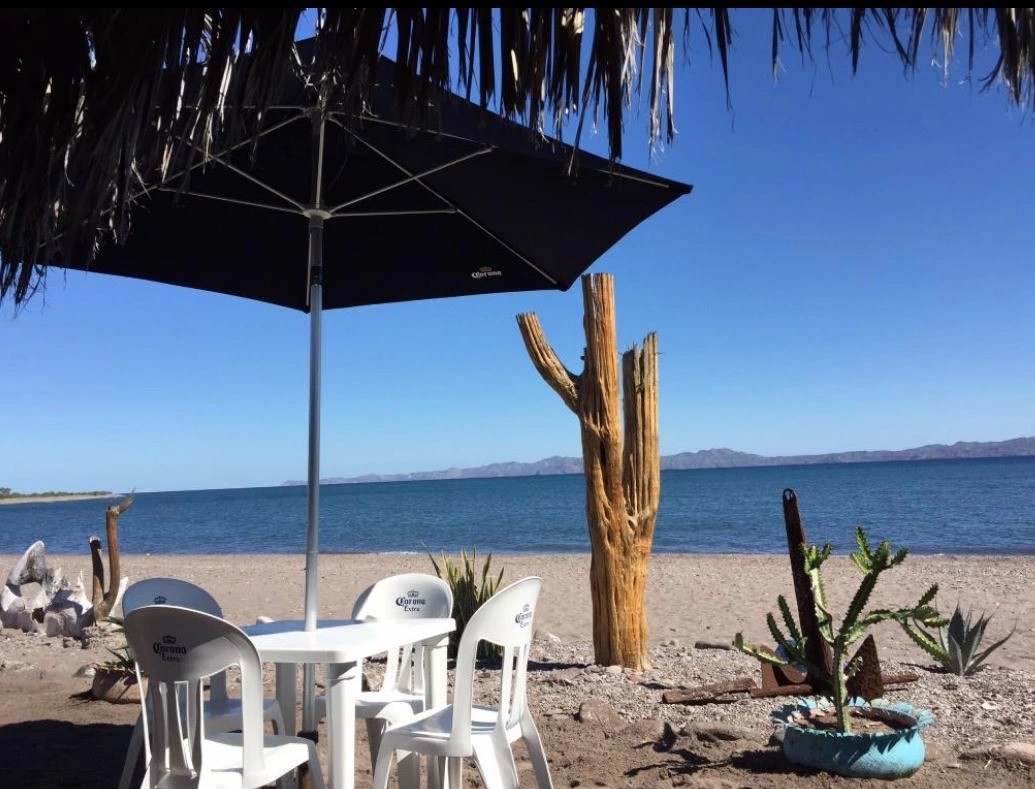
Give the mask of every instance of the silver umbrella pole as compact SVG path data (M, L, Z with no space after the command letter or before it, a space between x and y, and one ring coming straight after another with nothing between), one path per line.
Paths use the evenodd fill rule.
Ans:
M313 207L305 212L309 220L310 376L307 498L307 541L305 595L305 631L316 630L317 614L319 509L321 401L323 247L323 224L329 213L322 207L322 180L325 120L322 112L313 112ZM315 702L315 666L308 664L303 667L303 701L302 732L316 740Z

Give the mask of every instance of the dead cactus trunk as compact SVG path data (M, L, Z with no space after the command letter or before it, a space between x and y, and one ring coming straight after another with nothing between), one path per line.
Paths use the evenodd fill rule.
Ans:
M650 667L647 650L648 631L644 601L647 573L660 494L660 461L657 419L657 339L653 332L645 338L642 349L635 346L622 356L622 375L619 371L614 304L613 278L608 273L582 276L586 341L583 373L576 375L566 369L548 343L535 313L516 316L522 336L535 368L580 420L586 490L586 509L591 548L590 582L593 608L593 637L596 663L616 664L640 670Z

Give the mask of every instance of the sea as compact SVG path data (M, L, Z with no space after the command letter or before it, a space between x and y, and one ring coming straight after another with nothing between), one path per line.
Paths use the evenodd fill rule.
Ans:
M654 543L655 553L781 553L787 550L781 501L785 487L795 490L809 542L831 543L837 553L854 548L854 526L863 525L872 543L884 539L919 554L1035 554L1035 458L1018 458L912 461L664 471ZM323 485L321 489L320 550L324 553L457 553L462 547L482 554L589 553L583 475L544 476ZM305 551L306 491L302 486L138 493L132 507L121 516L118 533L121 551L128 554L185 553L301 553ZM106 500L0 505L0 553L21 553L34 541L43 540L49 553L86 553L90 534L104 535Z

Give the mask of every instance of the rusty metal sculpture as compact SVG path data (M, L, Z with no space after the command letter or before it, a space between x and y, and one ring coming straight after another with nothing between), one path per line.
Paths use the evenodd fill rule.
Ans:
M720 685L667 691L663 694L663 703L697 704L734 701L737 694L745 692L753 698L789 696L831 695L830 683L822 678L810 675L791 665L774 665L760 660L761 674L761 687L757 687L751 678L741 678ZM808 544L798 508L797 498L793 489L786 488L782 496L784 517L793 583L802 636L805 640L807 658L813 665L825 667L829 676L832 666L831 648L820 636L814 594L802 562L802 548ZM852 660L859 660L860 670L847 682L850 695L870 700L881 697L886 685L917 681L918 675L911 673L882 675L875 642L872 635L865 638ZM759 645L756 649L773 652L770 647Z

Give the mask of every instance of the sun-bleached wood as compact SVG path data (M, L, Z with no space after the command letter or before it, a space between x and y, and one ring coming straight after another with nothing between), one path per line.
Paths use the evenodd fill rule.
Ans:
M91 536L89 542L91 551L93 580L92 587L92 602L97 621L104 620L117 605L125 588L121 574L118 535L118 519L133 503L136 494L132 492L117 504L109 506L106 511L106 535L107 539L110 576L108 589L105 590L105 572L101 554L101 544L98 536Z
M593 607L593 638L596 663L607 665L617 664L640 670L649 667L647 648L648 631L644 595L660 493L660 460L658 435L657 364L657 339L654 333L622 355L620 372L617 345L613 279L608 273L582 276L586 341L583 372L575 375L563 365L547 341L536 314L526 313L516 318L531 361L547 383L580 419L586 488L586 513L591 546L590 582Z

